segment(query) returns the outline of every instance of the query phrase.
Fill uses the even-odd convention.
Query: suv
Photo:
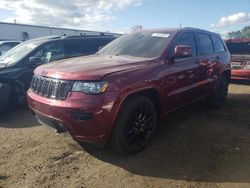
[[[0,41],[0,56],[4,54],[5,52],[21,43],[21,41]]]
[[[19,102],[24,101],[25,97],[25,94],[29,87],[30,83],[32,79],[34,69],[38,66],[42,64],[57,60],[68,58],[93,54],[97,52],[99,48],[105,45],[116,38],[110,35],[106,35],[100,34],[101,35],[77,36],[56,36],[44,37],[31,40],[25,42],[13,48],[0,57],[0,111],[4,109],[11,97],[11,101],[18,99]],[[72,63],[70,66],[74,66]]]
[[[231,78],[233,79],[242,80],[250,80],[250,39],[230,39],[226,41],[226,44],[231,54],[231,60],[232,74]]]
[[[156,131],[158,118],[169,112],[203,98],[208,98],[211,104],[217,107],[222,106],[226,101],[230,76],[230,55],[225,44],[218,34],[198,29],[187,28],[171,30],[146,30],[125,35],[115,40],[99,51],[96,55],[57,62],[42,66],[36,69],[30,88],[27,93],[29,106],[41,123],[50,127],[59,132],[68,131],[75,140],[93,143],[104,143],[108,142],[119,151],[132,154],[140,151],[147,145]]]

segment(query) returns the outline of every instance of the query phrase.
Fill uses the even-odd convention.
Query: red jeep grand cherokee
[[[231,64],[232,70],[231,75],[231,79],[242,80],[250,80],[250,39],[246,39],[242,38],[244,39],[230,39],[226,41],[226,44],[231,54]]]
[[[157,124],[157,119],[167,113],[190,103],[206,97],[216,107],[222,106],[226,101],[230,76],[230,55],[221,37],[217,34],[198,29],[187,28],[176,30],[146,30],[125,35],[113,41],[93,56],[74,58],[44,65],[37,68],[27,95],[30,108],[35,114],[41,123],[47,125],[60,132],[68,131],[75,140],[96,143],[104,143],[108,142],[119,151],[129,153],[135,153],[143,149],[149,142],[156,130]]]

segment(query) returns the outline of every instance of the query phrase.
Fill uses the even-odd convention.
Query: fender
[[[107,131],[107,138],[109,138],[109,136],[118,117],[120,111],[122,107],[122,106],[127,98],[132,95],[138,93],[149,90],[153,90],[152,89],[158,92],[158,93],[160,97],[160,91],[159,93],[160,88],[161,87],[156,84],[146,85],[146,86],[142,84],[142,86],[137,88],[135,88],[127,92],[122,92],[121,95],[118,96],[116,101],[115,102],[113,107],[111,113],[114,114],[113,118],[111,122],[111,125]],[[146,80],[144,83],[147,82]],[[161,96],[160,99],[161,101]],[[162,104],[161,102],[160,104]]]

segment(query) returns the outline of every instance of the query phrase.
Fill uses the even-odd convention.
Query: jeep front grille
[[[65,100],[68,94],[72,88],[73,84],[73,82],[71,81],[60,80],[52,78],[49,78],[41,76],[34,75],[32,80],[31,83],[31,87],[30,85],[31,90],[37,94],[45,97],[54,99],[59,100]]]

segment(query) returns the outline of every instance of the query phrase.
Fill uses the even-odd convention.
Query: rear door
[[[215,47],[212,41],[212,37],[207,33],[201,33],[197,32],[196,34],[197,46],[197,50],[198,54],[196,62],[199,70],[198,73],[199,80],[197,90],[197,94],[201,94],[198,96],[201,97],[205,95],[203,94],[208,94],[212,92],[212,87],[214,83],[217,79],[217,77],[215,73],[215,69],[217,64],[220,60],[220,56],[218,55],[214,52],[215,48]]]

